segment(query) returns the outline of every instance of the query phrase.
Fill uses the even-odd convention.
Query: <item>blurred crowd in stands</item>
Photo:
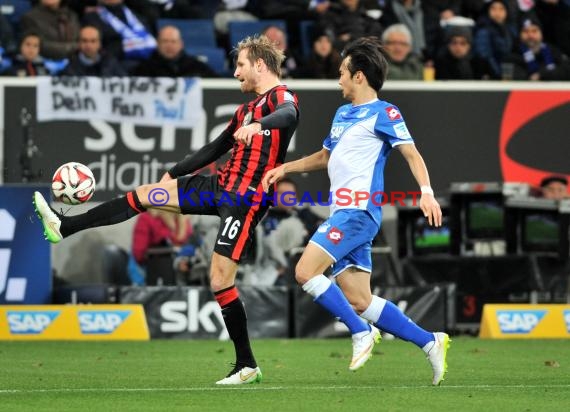
[[[390,61],[389,80],[570,80],[570,0],[0,0],[0,72],[8,76],[66,75],[116,76],[177,76],[232,77],[232,49],[236,40],[234,28],[238,26],[247,34],[247,23],[253,24],[280,46],[287,56],[283,68],[283,78],[337,78],[340,53],[347,42],[362,36],[374,35],[383,39]]]

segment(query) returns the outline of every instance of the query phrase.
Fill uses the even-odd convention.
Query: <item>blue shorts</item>
[[[324,222],[319,227],[309,241],[319,247],[325,252],[334,260],[333,269],[333,276],[338,275],[347,268],[353,266],[370,273],[372,268],[371,250],[372,242],[379,230],[379,226],[367,211],[358,209],[341,209],[336,212]]]

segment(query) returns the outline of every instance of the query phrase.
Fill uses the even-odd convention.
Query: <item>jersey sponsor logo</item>
[[[411,136],[409,132],[405,123],[401,122],[393,126],[394,131],[396,135],[399,139],[406,140],[411,139]]]
[[[566,324],[566,329],[569,334],[570,334],[570,310],[564,310],[563,312],[565,324]]]
[[[397,107],[391,106],[385,109],[388,116],[391,121],[398,120],[402,118],[400,113],[398,109],[396,108]]]
[[[540,323],[547,311],[545,310],[505,310],[501,311],[497,311],[497,317],[499,324],[502,333],[509,334],[528,334]]]
[[[333,123],[332,127],[331,128],[330,135],[332,140],[338,140],[344,132],[346,128],[347,128],[352,124],[344,122],[346,123]]]
[[[337,228],[334,227],[329,230],[327,237],[332,243],[336,245],[337,244],[343,239],[344,235],[342,231],[341,231]]]
[[[42,333],[57,317],[61,312],[57,310],[55,311],[7,311],[7,318],[11,334],[26,335],[37,335]]]
[[[88,311],[78,311],[78,316],[80,329],[83,334],[111,334],[120,326],[131,313],[131,310],[112,310],[98,311],[90,310]]]

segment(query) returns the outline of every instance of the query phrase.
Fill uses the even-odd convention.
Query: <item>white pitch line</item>
[[[355,390],[400,389],[406,390],[411,389],[415,390],[433,388],[434,390],[457,389],[528,389],[537,388],[541,389],[562,388],[570,388],[570,384],[510,385],[443,385],[436,388],[432,386],[383,386],[380,384],[377,386],[310,386],[307,387],[295,386],[286,387],[282,386],[251,386],[203,387],[167,388],[63,388],[41,389],[0,389],[0,394],[51,393],[112,392],[182,392],[195,391],[199,392],[204,391],[241,390],[267,391],[296,390],[294,391],[304,390],[309,391],[320,390]]]

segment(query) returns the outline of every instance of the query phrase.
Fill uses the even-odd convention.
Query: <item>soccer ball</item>
[[[68,162],[59,167],[54,174],[52,180],[52,192],[57,200],[69,205],[75,205],[87,202],[93,196],[95,189],[95,179],[91,170],[86,166],[77,162]]]

